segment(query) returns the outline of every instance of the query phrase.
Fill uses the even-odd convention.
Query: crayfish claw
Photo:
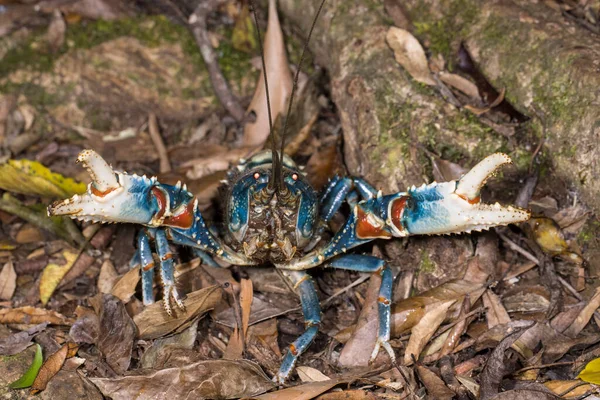
[[[482,160],[469,171],[461,177],[457,184],[455,192],[458,195],[465,198],[470,201],[474,201],[479,198],[480,190],[485,184],[488,178],[492,176],[495,171],[503,165],[506,164],[513,163],[508,155],[501,153],[495,153]]]

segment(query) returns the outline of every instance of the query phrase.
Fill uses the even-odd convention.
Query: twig
[[[330,301],[342,294],[348,290],[362,283],[368,279],[372,275],[368,274],[365,274],[353,282],[349,285],[343,288],[336,292],[325,300],[319,303],[322,307],[326,306]],[[287,314],[293,312],[302,310],[302,306],[289,309],[285,310],[273,315],[268,316],[249,323],[249,326],[251,326],[267,320]],[[223,323],[219,321],[216,322],[223,324]]]
[[[228,84],[219,67],[216,54],[210,42],[206,21],[209,13],[219,5],[224,0],[200,0],[199,4],[189,18],[188,23],[207,67],[212,85],[216,95],[219,100],[232,117],[239,122],[244,119],[245,112],[237,100],[232,94]]]
[[[513,250],[521,254],[526,258],[535,263],[536,265],[541,266],[539,259],[512,241],[502,233],[498,232],[499,237]],[[557,278],[561,285],[572,295],[579,301],[584,301],[583,297],[572,287],[569,283],[559,276]],[[593,313],[596,317],[600,318],[600,312],[596,311]]]
[[[154,113],[150,113],[148,119],[148,127],[150,136],[153,143],[157,151],[159,157],[160,163],[160,173],[166,173],[171,171],[171,167],[167,151],[164,143],[159,131],[158,126],[157,118]]]
[[[367,280],[372,275],[368,274],[365,274],[350,284],[343,288],[339,290],[332,295],[321,303],[322,307],[330,303],[333,299],[342,294],[348,290],[356,286],[357,286]]]
[[[514,372],[513,371],[513,375],[526,371],[531,370],[548,368],[558,366],[562,366],[573,365],[575,361],[568,361],[566,362],[558,362],[547,364],[538,365],[534,366],[530,366],[522,368]]]

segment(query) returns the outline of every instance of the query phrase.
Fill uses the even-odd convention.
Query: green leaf
[[[53,172],[39,162],[24,159],[20,160],[9,160],[5,163],[0,165],[0,189],[15,193],[54,198],[63,198],[70,197],[75,194],[80,194],[84,193],[86,189],[86,185]]]
[[[589,383],[596,384],[600,384],[600,358],[596,358],[588,363],[585,367],[579,374],[577,378]]]
[[[9,387],[13,389],[20,389],[30,387],[33,383],[43,363],[42,350],[40,345],[36,343],[36,352],[32,363],[28,370],[16,381],[10,384]]]

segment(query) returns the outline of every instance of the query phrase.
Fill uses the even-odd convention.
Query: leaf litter
[[[93,399],[92,383],[111,398],[130,398],[140,393],[149,398],[228,398],[331,399],[413,398],[425,396],[442,399],[471,395],[494,399],[569,398],[597,390],[585,382],[598,384],[597,345],[600,340],[598,282],[587,268],[586,254],[593,254],[593,214],[577,201],[569,201],[545,187],[528,195],[537,214],[526,229],[512,228],[485,235],[472,235],[473,245],[459,271],[445,271],[428,282],[427,256],[436,252],[433,240],[417,238],[422,247],[398,245],[399,254],[387,248],[381,254],[396,272],[406,268],[404,287],[392,307],[392,345],[401,364],[392,366],[384,353],[365,370],[377,334],[376,277],[367,282],[352,272],[327,270],[315,271],[324,316],[320,335],[300,360],[290,387],[277,390],[263,371],[275,374],[283,354],[279,345],[286,345],[303,331],[302,316],[292,292],[273,277],[273,270],[233,268],[217,273],[184,253],[178,269],[179,285],[184,288],[186,309],[170,319],[159,302],[143,309],[139,300],[139,269],[129,269],[117,246],[133,247],[133,240],[120,244],[123,225],[98,233],[94,226],[46,218],[40,211],[41,199],[62,198],[85,190],[85,185],[70,177],[80,177],[70,164],[77,151],[94,143],[115,151],[114,166],[147,174],[174,169],[164,177],[186,177],[207,214],[219,214],[212,204],[223,169],[262,148],[266,135],[264,89],[259,85],[247,109],[256,112],[256,123],[234,124],[220,112],[211,113],[211,121],[152,114],[153,128],[161,138],[153,144],[160,157],[145,150],[129,155],[126,144],[143,137],[149,110],[110,117],[117,127],[90,124],[86,120],[72,121],[70,129],[82,136],[74,140],[59,122],[37,145],[26,137],[7,146],[24,158],[7,160],[0,168],[0,188],[5,191],[0,204],[0,262],[0,325],[0,354],[18,356],[36,350],[36,361],[21,383],[52,397],[52,385],[87,388]],[[526,117],[507,104],[511,94],[493,87],[478,69],[465,45],[460,48],[457,69],[441,57],[432,57],[410,31],[391,27],[386,38],[399,64],[414,80],[431,86],[494,130],[509,136]],[[332,133],[339,122],[327,112],[307,112],[306,128],[289,147],[300,162],[307,162],[316,187],[322,185],[333,172],[344,172],[341,136]],[[269,2],[267,61],[270,76],[275,115],[286,112],[284,99],[289,93],[291,77],[280,26],[272,30],[274,2]],[[233,47],[253,49],[247,5],[227,0],[214,14],[228,16],[221,21],[208,20],[210,27],[235,20]],[[46,41],[50,52],[62,52],[69,42],[68,35],[86,15],[51,13]],[[433,180],[458,179],[468,166],[459,159],[418,147],[431,161]],[[549,315],[551,294],[541,267],[555,263],[563,280],[559,313]],[[47,116],[20,101],[21,129],[28,132]],[[241,291],[233,297],[225,296],[221,285],[228,281]],[[215,34],[217,51],[230,38]],[[50,237],[63,239],[58,247],[42,243]],[[420,269],[404,263],[404,259],[421,259]],[[238,98],[246,106],[251,95],[248,91]],[[545,384],[519,387],[522,380]],[[0,133],[10,118],[0,117]],[[442,258],[437,265],[456,261]],[[111,52],[111,42],[101,48]],[[42,364],[42,346],[47,357]],[[226,354],[237,361],[221,359]]]

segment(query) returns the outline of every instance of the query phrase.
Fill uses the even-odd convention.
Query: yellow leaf
[[[86,191],[86,185],[64,177],[59,174],[55,173],[38,162],[24,159],[22,160],[9,160],[5,163],[0,165],[0,188],[6,191],[23,194],[54,198],[64,198],[83,193]]]
[[[49,263],[45,268],[42,274],[40,282],[40,299],[43,305],[47,303],[54,291],[65,275],[71,268],[77,259],[80,253],[75,252],[71,250],[66,250],[61,253],[64,258],[64,263],[59,264],[57,263]]]
[[[588,363],[585,367],[579,374],[577,378],[589,383],[600,384],[600,358],[596,358]]]

